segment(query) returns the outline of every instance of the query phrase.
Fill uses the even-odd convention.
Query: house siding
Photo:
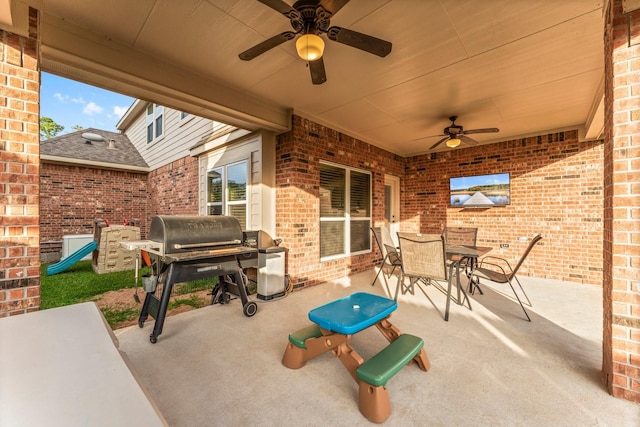
[[[146,110],[142,112],[124,132],[152,170],[163,167],[180,160],[189,155],[189,149],[202,139],[206,135],[212,132],[218,127],[225,125],[205,118],[194,116],[183,120],[179,119],[182,112],[164,107],[164,135],[159,139],[151,143],[147,143],[146,126]]]

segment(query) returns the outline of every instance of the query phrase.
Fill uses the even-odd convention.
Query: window
[[[163,107],[157,104],[148,104],[146,113],[147,121],[147,143],[151,143],[163,136]]]
[[[227,215],[236,217],[239,221],[243,230],[246,229],[248,213],[247,212],[247,160],[219,167],[211,170],[207,172],[207,215]]]
[[[370,251],[371,247],[370,237],[371,217],[371,173],[329,164],[321,163],[320,168],[320,252],[321,260],[340,257]]]

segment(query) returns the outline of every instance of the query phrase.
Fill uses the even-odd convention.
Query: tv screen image
[[[480,207],[505,206],[510,204],[510,173],[501,173],[499,174],[493,174],[450,178],[450,205],[456,207]]]

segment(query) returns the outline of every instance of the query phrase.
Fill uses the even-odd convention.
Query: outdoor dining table
[[[366,362],[349,343],[353,335],[358,333],[374,325],[389,342],[390,346],[397,340],[401,341],[402,332],[389,321],[389,317],[398,307],[397,301],[381,296],[362,292],[358,292],[309,310],[308,317],[313,324],[290,334],[289,339],[282,362],[287,367],[293,369],[301,368],[309,360],[329,351],[340,360],[357,384],[361,386],[362,381],[358,376],[356,371]],[[414,362],[424,371],[428,370],[430,365],[421,343],[418,351],[402,364]],[[410,337],[404,333],[404,338]]]
[[[448,256],[457,256],[452,263],[450,271],[455,267],[455,273],[457,289],[457,300],[459,305],[464,304],[460,297],[460,292],[462,284],[460,274],[460,265],[463,260],[468,260],[472,266],[476,264],[478,258],[484,255],[492,250],[492,247],[473,246],[461,245],[445,244],[445,251]],[[444,320],[447,321],[448,319],[450,303],[450,298],[447,298]],[[474,284],[469,279],[469,292],[472,292]],[[469,307],[471,310],[471,304],[465,292],[465,296],[469,303]]]

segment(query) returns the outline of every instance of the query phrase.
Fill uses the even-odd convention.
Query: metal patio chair
[[[470,281],[473,281],[475,286],[479,288],[481,278],[497,283],[508,283],[521,307],[528,321],[532,321],[513,285],[514,281],[519,286],[526,300],[527,304],[531,307],[532,303],[524,290],[517,277],[516,274],[528,255],[536,244],[543,238],[539,233],[530,242],[527,248],[513,269],[506,259],[492,256],[485,256],[482,260],[479,265],[472,270],[470,276]]]
[[[447,265],[444,238],[439,234],[426,234],[404,233],[399,232],[398,236],[401,255],[401,276],[398,284],[400,291],[404,294],[408,292],[415,294],[415,285],[421,282],[427,285],[435,284],[440,281],[447,281],[446,295],[447,299],[444,320],[448,321],[451,293],[453,282],[456,278],[453,270],[455,266],[454,262]],[[470,302],[465,290],[458,286],[458,299],[460,303],[460,290],[464,295],[461,305],[467,300],[471,309]],[[409,284],[405,286],[405,279],[409,278]],[[437,286],[440,290],[442,287]]]
[[[401,267],[401,259],[399,254],[395,247],[387,227],[371,227],[374,237],[379,248],[383,259],[377,274],[370,286],[374,286],[380,273],[385,267],[391,267],[391,270],[387,276],[387,279],[391,277],[397,268]]]
[[[469,227],[445,227],[443,231],[443,236],[446,244],[453,245],[476,246],[478,229]],[[474,262],[477,262],[477,259],[469,259],[463,256],[454,254],[448,254],[446,259],[450,262],[458,262],[461,269],[465,271],[468,278],[474,266]],[[472,295],[476,288],[475,283],[469,280],[469,291]],[[479,287],[478,289],[482,295],[482,291]]]

